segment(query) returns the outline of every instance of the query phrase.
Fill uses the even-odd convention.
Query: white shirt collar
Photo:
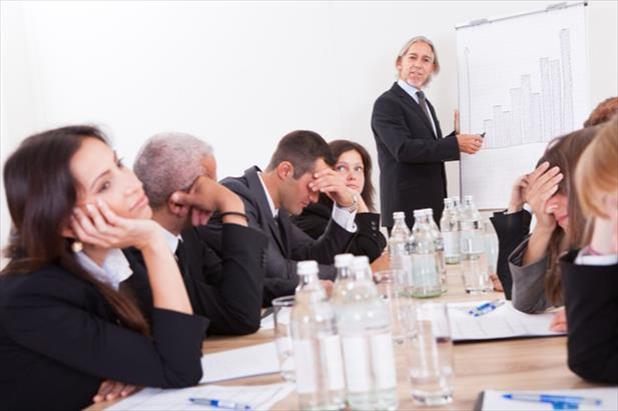
[[[267,188],[265,183],[262,177],[261,172],[258,172],[257,174],[262,185],[264,191],[266,195],[267,200],[273,216],[275,218],[277,217],[279,210],[276,208]]]
[[[108,253],[103,263],[102,267],[97,264],[87,255],[82,251],[76,253],[76,258],[81,266],[98,280],[107,284],[116,290],[119,290],[119,284],[131,276],[133,272],[128,261],[120,249],[111,249]]]
[[[170,232],[161,226],[159,226],[163,235],[164,238],[172,254],[175,254],[179,242],[182,241],[182,237],[179,235],[175,235]]]
[[[403,80],[402,79],[398,79],[397,84],[408,94],[414,99],[416,103],[419,103],[417,94],[416,93],[420,90],[413,86],[412,86]]]

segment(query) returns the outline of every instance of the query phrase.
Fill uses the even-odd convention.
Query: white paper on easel
[[[477,302],[453,303],[448,304],[452,338],[454,342],[461,341],[475,341],[512,338],[537,337],[563,335],[564,333],[550,331],[550,325],[555,313],[526,314],[515,309],[509,301],[489,313],[476,317],[469,314],[468,310],[488,301],[475,301]]]
[[[242,348],[224,351],[203,356],[201,361],[203,370],[203,376],[200,383],[209,383],[253,376],[276,373],[280,370],[274,341]]]

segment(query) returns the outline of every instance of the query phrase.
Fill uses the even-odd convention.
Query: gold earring
[[[71,249],[74,253],[78,253],[83,250],[83,246],[82,242],[78,241],[74,241],[71,245]]]

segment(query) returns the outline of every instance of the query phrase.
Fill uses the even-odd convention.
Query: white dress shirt
[[[420,104],[418,98],[416,94],[420,90],[410,85],[406,82],[401,79],[398,79],[397,83],[406,93],[412,97],[417,104]],[[435,136],[438,136],[434,120],[428,105],[427,107],[428,113],[430,113],[429,119]]]
[[[96,263],[87,255],[82,251],[76,253],[77,260],[81,267],[87,271],[96,278],[96,279],[109,285],[117,291],[120,283],[130,277],[133,273],[128,261],[120,249],[111,249],[108,253],[103,263],[102,267]]]

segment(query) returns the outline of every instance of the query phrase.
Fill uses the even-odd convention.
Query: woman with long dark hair
[[[371,262],[381,255],[386,245],[386,240],[379,230],[380,222],[380,215],[374,212],[374,188],[371,180],[372,164],[370,155],[362,145],[348,140],[335,140],[329,143],[333,157],[336,161],[333,168],[345,178],[346,186],[358,193],[357,200],[358,206],[355,221],[357,228],[357,232],[348,247],[347,252],[357,255],[367,255]],[[315,239],[321,236],[324,232],[332,214],[333,202],[326,195],[321,194],[317,203],[313,203],[306,207],[300,215],[293,218],[294,223],[305,232]]]
[[[109,399],[105,394],[125,384],[159,387],[182,387],[196,384],[201,377],[201,343],[207,323],[205,319],[194,315],[178,268],[157,224],[150,219],[152,213],[141,184],[130,169],[123,166],[99,129],[88,126],[69,126],[48,131],[28,137],[7,160],[4,167],[4,181],[8,206],[13,224],[7,256],[10,260],[0,276],[0,396],[6,409],[76,409],[85,407],[94,400]],[[148,325],[132,299],[119,291],[120,283],[131,274],[128,264],[119,248],[135,246],[143,253],[153,294],[152,327]]]
[[[564,305],[558,260],[561,254],[570,248],[571,244],[579,243],[584,235],[585,219],[578,203],[576,190],[573,180],[574,170],[581,153],[593,139],[597,131],[596,127],[588,127],[552,140],[532,173],[516,181],[509,209],[506,214],[495,213],[492,220],[499,237],[501,258],[508,254],[508,270],[499,273],[506,290],[508,282],[512,276],[512,294],[513,306],[522,312],[533,313],[542,312],[551,306],[558,307]],[[524,202],[528,203],[536,220],[533,230],[529,232],[531,218],[530,213],[522,208]],[[555,330],[562,330],[566,328],[562,315],[556,317]]]

